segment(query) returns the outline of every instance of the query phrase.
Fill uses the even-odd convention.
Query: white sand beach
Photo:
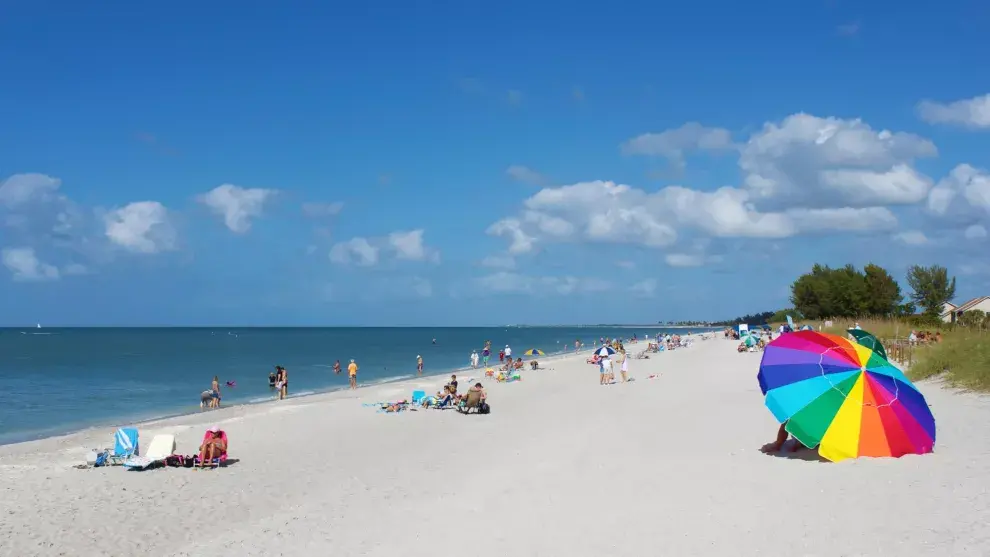
[[[764,407],[756,379],[760,354],[736,353],[734,343],[720,338],[630,363],[634,382],[599,387],[597,370],[578,356],[552,361],[553,370],[524,373],[524,381],[501,385],[483,378],[493,413],[466,416],[450,410],[381,414],[361,403],[408,397],[414,387],[440,388],[444,378],[433,378],[253,406],[231,408],[152,423],[140,428],[143,444],[159,431],[177,434],[179,453],[194,454],[206,427],[216,422],[228,432],[233,464],[216,472],[173,468],[131,473],[118,467],[77,470],[87,448],[111,445],[111,429],[0,447],[0,556],[102,555],[106,556],[417,555],[460,554],[476,557],[515,555],[565,556],[726,555],[852,556],[990,555],[990,440],[983,430],[990,421],[990,398],[920,384],[939,423],[935,454],[894,459],[858,459],[835,464],[816,461],[808,451],[793,458],[763,455],[759,448],[774,439],[778,424]]]

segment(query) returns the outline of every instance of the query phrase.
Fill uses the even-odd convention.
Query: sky
[[[902,284],[909,265],[944,264],[958,278],[957,301],[990,293],[990,4],[974,0],[911,2],[805,1],[574,4],[566,8],[529,2],[397,2],[79,2],[10,0],[0,6],[0,325],[447,325],[603,323],[717,319],[787,307],[791,282],[815,263],[884,265]]]

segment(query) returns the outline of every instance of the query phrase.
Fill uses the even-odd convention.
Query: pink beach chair
[[[227,435],[225,431],[221,430],[220,432],[222,440],[227,448],[227,450],[218,457],[215,455],[211,462],[206,463],[212,467],[219,467],[225,465],[228,455],[229,447]],[[209,430],[205,432],[202,443],[204,443],[213,436],[213,434]],[[200,464],[201,460],[200,454],[197,454],[194,461],[196,465]]]

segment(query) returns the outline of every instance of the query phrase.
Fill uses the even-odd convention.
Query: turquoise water
[[[512,327],[504,328],[251,328],[229,329],[186,328],[0,329],[0,372],[7,384],[0,392],[0,444],[60,434],[92,426],[113,425],[197,411],[201,392],[209,389],[213,376],[236,383],[236,388],[221,387],[224,405],[262,402],[272,399],[267,376],[277,363],[289,369],[290,397],[345,388],[347,384],[346,372],[336,376],[331,367],[338,358],[344,366],[354,357],[360,366],[360,385],[415,377],[417,355],[423,355],[426,375],[446,373],[468,366],[471,350],[480,350],[485,340],[492,340],[496,359],[499,348],[510,344],[516,357],[529,348],[539,348],[550,354],[573,348],[576,338],[591,346],[602,336],[624,338],[677,330],[659,327]]]

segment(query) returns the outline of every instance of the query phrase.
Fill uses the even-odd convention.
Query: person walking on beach
[[[424,365],[422,356],[421,355],[417,355],[417,375],[422,375],[423,373],[423,369]]]
[[[607,384],[607,376],[611,369],[610,361],[607,357],[603,357],[599,360],[600,372],[600,385],[604,385]]]
[[[479,363],[479,358],[478,354],[476,350],[473,350],[471,356],[470,355],[470,360],[472,368],[477,368]]]
[[[499,354],[499,359],[500,365],[504,364],[505,358],[506,355],[504,350],[501,350]]]
[[[621,352],[621,362],[620,373],[623,384],[627,382],[628,362],[629,358],[626,352]]]
[[[353,358],[351,359],[348,367],[349,381],[350,389],[355,390],[357,387],[357,380],[358,366]]]
[[[491,353],[489,344],[486,344],[482,354],[484,367],[487,368],[489,364],[489,361]]]
[[[508,345],[507,344],[504,350],[504,354],[506,359],[511,362],[512,360],[512,351],[510,346]]]
[[[287,382],[288,384],[287,371],[284,367],[281,367],[281,377],[282,375],[280,394],[280,400],[284,400],[288,395]]]
[[[209,408],[218,408],[220,405],[221,395],[220,397],[219,381],[218,376],[214,376],[211,386],[211,398]]]

